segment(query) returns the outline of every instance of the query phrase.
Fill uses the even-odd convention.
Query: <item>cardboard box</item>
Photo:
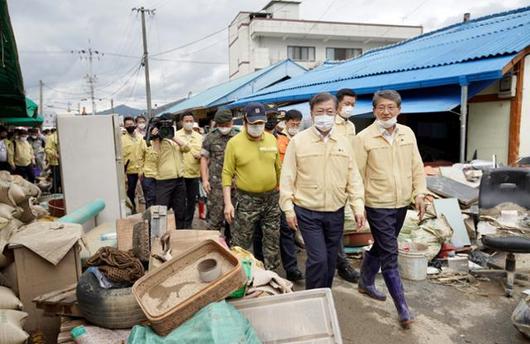
[[[24,310],[29,316],[23,328],[29,333],[39,330],[43,332],[48,342],[53,343],[57,341],[57,336],[60,326],[60,318],[56,316],[51,317],[43,315],[43,310],[37,309],[35,304],[31,301],[36,297],[50,292],[55,290],[64,288],[72,284],[77,283],[81,274],[81,267],[79,255],[80,249],[79,244],[75,244],[69,251],[61,261],[55,266],[25,247],[20,245],[15,245],[8,247],[13,250],[14,258],[13,268],[19,297],[24,306]]]

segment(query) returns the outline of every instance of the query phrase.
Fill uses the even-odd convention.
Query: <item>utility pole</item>
[[[111,110],[114,115],[114,102],[113,98],[110,99],[111,109]]]
[[[41,116],[44,116],[43,101],[43,81],[41,80],[39,80],[39,111]]]
[[[93,59],[96,58],[99,60],[104,54],[96,50],[92,49],[90,39],[89,41],[89,46],[88,50],[84,50],[71,51],[71,53],[77,53],[81,59],[86,59],[89,63],[89,69],[88,73],[85,77],[89,86],[90,90],[90,96],[92,107],[92,115],[95,115],[96,113],[95,92],[94,89],[96,81],[96,75],[93,74]]]
[[[151,94],[149,71],[148,51],[147,46],[147,37],[145,21],[145,15],[146,11],[149,15],[154,15],[156,10],[157,9],[146,9],[143,7],[138,8],[133,8],[132,11],[141,13],[142,26],[142,30],[143,48],[144,52],[142,62],[143,67],[144,65],[145,73],[146,94],[147,110],[147,117],[150,118],[152,117]]]

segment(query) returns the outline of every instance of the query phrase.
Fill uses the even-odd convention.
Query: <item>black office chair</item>
[[[481,180],[479,192],[479,210],[484,209],[490,209],[502,203],[508,202],[516,204],[530,210],[530,169],[522,168],[499,168],[485,171]],[[506,283],[505,293],[507,297],[512,297],[516,265],[515,253],[530,253],[530,238],[512,235],[501,237],[495,237],[484,235],[481,239],[484,246],[491,249],[508,253],[505,261]]]

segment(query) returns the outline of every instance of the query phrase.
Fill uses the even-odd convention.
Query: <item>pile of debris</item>
[[[293,292],[293,284],[272,271],[268,271],[251,253],[238,247],[228,248],[220,232],[204,230],[174,230],[174,216],[163,207],[155,206],[142,213],[119,220],[114,224],[103,224],[83,234],[81,241],[84,270],[77,283],[36,297],[33,301],[50,316],[60,317],[61,323],[57,343],[91,342],[106,343],[125,341],[131,343],[166,342],[192,343],[203,342],[218,343],[237,342],[254,343],[282,341],[288,338],[303,338],[310,341],[314,338],[330,337],[341,338],[331,292],[327,290]],[[294,325],[290,331],[280,333],[269,328],[278,328],[288,321]],[[268,309],[279,312],[277,317],[264,317]],[[310,309],[312,313],[311,319],[299,317]],[[328,329],[332,323],[332,334]]]

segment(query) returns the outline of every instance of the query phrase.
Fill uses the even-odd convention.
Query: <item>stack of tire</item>
[[[5,344],[25,344],[30,335],[23,330],[23,326],[28,314],[21,311],[22,307],[22,304],[13,291],[5,286],[0,286],[0,343]]]

